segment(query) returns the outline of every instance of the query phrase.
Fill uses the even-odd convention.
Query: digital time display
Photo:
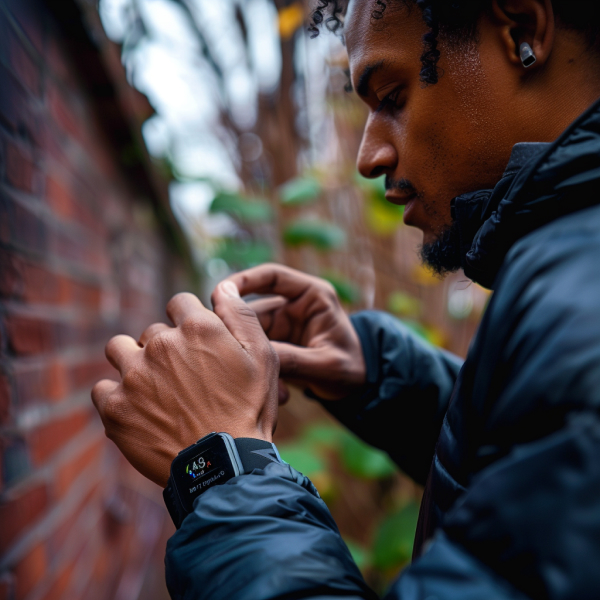
[[[191,478],[187,481],[192,481],[206,474],[213,469],[218,467],[215,463],[215,457],[213,452],[210,449],[195,457],[189,461],[185,468],[185,472]]]
[[[192,512],[194,499],[210,487],[224,483],[236,475],[225,441],[218,434],[205,442],[189,449],[177,457],[173,464],[173,474],[177,481],[177,488],[180,499],[187,512]]]

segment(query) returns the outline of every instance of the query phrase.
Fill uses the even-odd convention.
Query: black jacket
[[[499,600],[516,599],[589,600],[600,597],[600,208],[600,107],[596,104],[551,145],[537,148],[521,170],[510,169],[495,189],[455,198],[454,215],[461,229],[465,273],[495,291],[464,363],[419,341],[394,318],[379,312],[360,313],[352,318],[366,355],[368,387],[362,395],[326,405],[342,422],[368,442],[388,452],[403,470],[425,485],[413,562],[389,590],[388,600]],[[308,480],[286,465],[273,464],[208,491],[197,500],[195,510],[167,544],[167,583],[174,599],[281,600],[307,598],[375,598],[362,579],[327,510]]]

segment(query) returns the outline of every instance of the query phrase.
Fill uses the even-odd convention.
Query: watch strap
[[[284,463],[280,457],[275,445],[267,441],[253,438],[237,438],[233,440],[236,447],[242,469],[240,474],[250,473],[256,469],[262,469],[272,462],[279,463]],[[188,513],[184,507],[175,488],[172,474],[169,478],[166,488],[163,491],[163,499],[173,522],[178,530]],[[210,436],[206,436],[206,438],[202,438],[197,444],[206,440]],[[211,437],[216,434],[210,434]],[[191,446],[182,452],[192,447]]]
[[[271,462],[279,463],[283,462],[280,457],[275,445],[264,440],[249,438],[237,438],[234,440],[242,463],[244,473],[249,473],[256,469],[263,469]]]
[[[183,507],[175,489],[174,489],[171,476],[166,487],[163,491],[163,499],[173,522],[176,528],[179,529],[183,521],[187,514]]]

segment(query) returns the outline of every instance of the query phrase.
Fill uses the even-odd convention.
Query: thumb
[[[222,321],[233,336],[246,350],[261,343],[269,344],[267,338],[255,312],[241,298],[237,287],[232,281],[224,281],[215,288],[212,297],[213,308],[215,313]]]
[[[272,341],[270,343],[275,350],[279,357],[280,363],[280,376],[282,379],[305,380],[320,380],[325,381],[334,378],[338,375],[332,368],[337,356],[335,350],[327,347],[315,348],[309,348],[282,342]]]

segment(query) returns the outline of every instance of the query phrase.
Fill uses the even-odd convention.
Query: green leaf
[[[328,250],[340,248],[346,243],[346,235],[344,231],[336,225],[317,220],[305,220],[301,219],[294,222],[287,226],[283,233],[283,239],[285,243],[291,247],[296,247],[304,245],[311,245],[320,250]]]
[[[267,201],[259,199],[253,199],[230,193],[224,192],[219,192],[215,197],[212,202],[209,209],[209,213],[226,213],[242,223],[252,223],[267,222],[271,220],[273,215],[272,209]]]
[[[326,273],[321,276],[322,278],[328,281],[333,285],[340,300],[345,303],[350,304],[354,304],[360,300],[360,290],[353,282],[341,276],[331,273]]]
[[[273,251],[270,245],[266,243],[249,240],[225,239],[219,243],[213,257],[223,259],[233,270],[240,270],[259,265],[273,260]]]
[[[282,459],[288,463],[294,468],[310,478],[323,473],[326,469],[326,465],[325,460],[314,451],[309,444],[303,443],[290,444],[278,446],[278,450]]]
[[[314,177],[300,177],[290,180],[279,188],[279,195],[282,205],[295,206],[310,204],[317,200],[322,190],[320,183]]]
[[[322,422],[324,423],[316,423],[307,427],[302,433],[301,438],[302,442],[309,445],[330,449],[334,449],[338,447],[344,432],[340,426],[333,424]]]
[[[369,550],[366,548],[353,541],[344,539],[344,543],[345,542],[351,554],[354,561],[360,570],[363,571],[369,566],[371,562],[371,558]]]
[[[390,476],[397,472],[396,466],[386,453],[375,449],[362,441],[352,434],[345,432],[341,444],[341,456],[342,462],[350,474],[366,479],[382,479]]]
[[[379,569],[384,570],[399,567],[408,562],[411,558],[419,510],[418,506],[413,501],[398,511],[386,518],[380,525],[377,532],[373,549],[373,565]]]

